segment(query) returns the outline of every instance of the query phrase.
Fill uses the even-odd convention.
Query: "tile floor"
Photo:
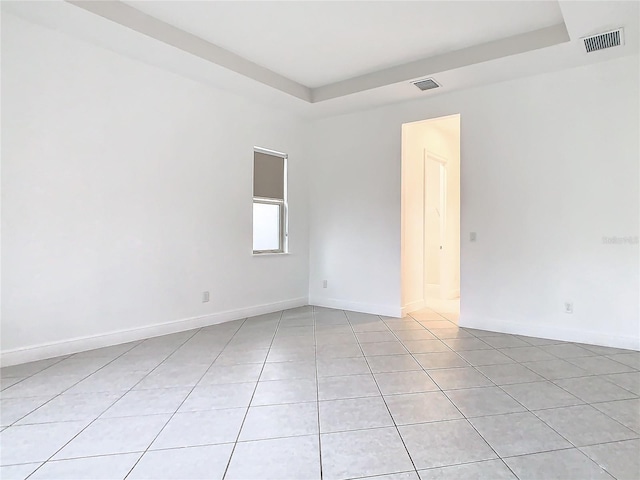
[[[475,479],[640,479],[640,352],[629,351],[457,328],[457,315],[426,310],[401,319],[306,307],[200,329],[2,369],[0,479],[217,479]]]

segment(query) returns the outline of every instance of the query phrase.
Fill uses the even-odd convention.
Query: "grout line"
[[[312,307],[312,315],[314,327],[314,359],[315,367],[316,399],[317,418],[318,436],[319,461],[320,463],[319,467],[320,469],[320,480],[324,479],[323,478],[322,448],[322,443],[320,421],[320,404],[319,385],[318,362],[317,350],[318,350],[316,330],[317,323],[316,320],[316,314],[315,307]]]
[[[494,387],[489,386],[469,387],[458,389],[449,389],[446,391],[453,390],[459,390],[471,388],[491,388],[498,387],[502,392],[506,394],[525,409],[523,412],[509,412],[512,413],[532,413],[535,417],[541,421],[557,434],[559,435],[571,444],[575,448],[579,448],[571,442],[549,425],[537,416],[534,411],[529,410],[529,409],[503,389],[501,385],[499,385],[494,382],[481,371],[477,368],[484,366],[493,366],[491,365],[471,365],[463,356],[462,358],[469,364],[469,367],[473,368],[477,372],[484,376]],[[483,415],[468,417],[462,412],[458,409],[460,413],[476,431],[490,447],[496,454],[498,458],[503,459],[484,438],[471,422],[468,421],[468,418],[480,418],[485,417],[506,415],[510,413],[500,413],[488,415]],[[521,363],[524,363],[510,357],[509,358],[513,361],[505,364],[495,364],[498,365],[520,365],[529,370],[526,366]],[[578,406],[591,405],[578,397],[577,397],[570,392],[566,392],[575,397],[579,400],[584,403],[573,405],[570,406]],[[396,331],[389,329],[403,346],[404,346],[403,340],[402,340],[397,336]],[[484,350],[492,350],[497,351],[504,354],[500,349],[487,344],[490,348]],[[459,352],[454,350],[448,345],[440,339],[438,339],[453,351],[460,356]],[[612,419],[614,420],[625,428],[635,433],[633,430],[617,421],[618,420]],[[440,388],[436,381],[433,382],[439,387],[441,392],[449,398],[445,391]],[[560,360],[566,361],[566,359],[561,358],[548,352],[546,352]],[[556,384],[545,378],[544,376],[540,375],[542,379],[543,378],[545,382]],[[418,363],[422,368],[425,373],[430,376],[428,371],[418,362]],[[598,374],[592,374],[584,377],[578,377],[583,378],[594,376],[598,376]],[[531,347],[545,351],[544,350],[535,345],[531,345]],[[430,330],[419,322],[418,322],[424,328],[431,333]],[[408,352],[413,358],[417,361],[414,356],[414,353]],[[564,408],[562,407],[550,407],[547,409]],[[482,341],[482,338],[473,336],[473,338],[476,338]],[[449,399],[449,400],[457,409],[457,406]],[[440,352],[424,352],[427,353],[442,353]],[[419,422],[422,423],[434,423],[432,422]],[[600,355],[592,355],[588,357],[598,356]],[[526,383],[537,383],[535,382],[523,382]],[[514,348],[522,348],[522,347],[511,347]],[[511,470],[509,466],[505,465],[510,470]],[[530,347],[523,347],[528,349]],[[420,354],[417,351],[416,354]],[[367,358],[366,354],[364,358]],[[464,366],[459,368],[465,368]],[[502,347],[505,348],[510,348],[508,347]],[[537,453],[542,453],[540,452],[534,452]],[[406,341],[411,341],[410,339]],[[570,361],[569,363],[573,365]],[[612,381],[608,383],[613,383]],[[374,376],[375,379],[375,373]],[[377,384],[377,378],[376,381]],[[388,324],[387,327],[388,329]],[[360,344],[359,340],[358,341]],[[406,350],[406,345],[405,348]],[[543,409],[538,409],[541,410]],[[600,412],[603,413],[605,412]],[[515,472],[514,473],[515,476]]]
[[[525,410],[524,412],[515,412],[491,415],[489,416],[497,416],[521,413],[529,413],[534,415],[538,420],[543,421],[539,417],[506,391],[499,385],[492,380],[476,367],[478,366],[472,365],[473,369],[482,375],[501,391],[507,395],[518,404],[522,406]],[[460,412],[468,422],[480,436],[490,447],[503,462],[508,469],[518,478],[519,478],[511,468],[503,459],[484,436],[478,430],[468,418],[480,418],[478,417],[467,417],[464,413]],[[565,440],[575,448],[575,445],[570,441],[545,422],[542,422],[546,425],[558,435]],[[514,359],[511,360],[514,360],[514,364],[520,365],[522,364]],[[488,388],[486,387],[470,387],[473,388]],[[535,453],[545,453],[543,452],[532,452]],[[504,364],[505,365],[509,365],[512,363]],[[549,451],[555,451],[554,449]],[[445,395],[447,394],[443,391]]]
[[[465,387],[457,389],[447,389],[447,391],[452,390],[460,390],[474,388],[499,388],[501,392],[505,394],[525,409],[521,412],[514,412],[500,413],[468,417],[462,412],[454,402],[450,400],[446,392],[431,377],[428,370],[419,362],[416,360],[415,355],[420,355],[424,353],[444,353],[442,352],[410,352],[403,342],[408,341],[414,341],[409,339],[402,341],[396,333],[405,330],[392,330],[381,317],[377,317],[382,321],[386,328],[402,346],[417,364],[418,369],[410,371],[422,371],[431,379],[440,392],[444,394],[449,401],[458,411],[463,418],[447,420],[451,421],[465,419],[494,452],[499,459],[513,472],[503,459],[486,440],[469,420],[470,419],[521,413],[530,413],[534,415],[536,419],[542,422],[558,435],[566,440],[572,446],[564,448],[545,451],[546,452],[551,452],[575,448],[588,458],[593,463],[598,464],[580,449],[596,445],[612,444],[624,441],[633,441],[639,437],[636,437],[624,440],[614,440],[606,442],[601,442],[579,447],[567,439],[538,416],[535,412],[578,406],[583,406],[588,405],[598,412],[604,415],[630,431],[636,434],[640,433],[633,430],[607,414],[594,407],[594,404],[638,399],[638,395],[605,378],[605,375],[614,375],[605,373],[601,374],[592,373],[585,371],[588,375],[567,378],[586,378],[597,377],[614,386],[628,392],[632,398],[615,400],[608,400],[596,402],[586,402],[554,382],[559,381],[566,380],[566,378],[551,380],[527,367],[524,363],[530,363],[533,361],[527,360],[523,362],[509,357],[513,361],[506,364],[495,364],[496,366],[519,365],[539,375],[542,379],[537,381],[518,383],[519,384],[540,383],[544,382],[549,383],[560,388],[583,403],[572,405],[567,405],[531,410],[524,405],[506,391],[503,387],[518,384],[499,385],[478,369],[494,365],[471,365],[460,353],[449,346],[445,341],[455,339],[443,339],[436,337],[435,339],[446,346],[451,352],[455,353],[467,363],[467,367],[458,367],[461,368],[471,368],[484,377],[491,383],[487,386],[471,387]],[[348,314],[344,311],[340,310],[336,310],[336,312],[340,311],[347,319],[347,324],[339,324],[342,325],[348,325],[362,354],[361,356],[345,358],[364,358],[369,370],[369,374],[373,377],[381,397],[393,422],[407,452],[416,472],[417,470],[400,432],[399,427],[392,415],[385,398],[386,396],[401,395],[407,395],[410,393],[401,393],[384,395],[381,390],[376,375],[383,373],[402,373],[403,371],[374,373],[369,362],[369,357],[378,357],[381,355],[370,355],[368,356],[364,353],[363,344],[357,336],[361,333],[370,333],[366,331],[362,332],[355,332],[354,325],[350,320]],[[102,413],[83,428],[79,432],[32,472],[29,476],[33,475],[37,471],[76,438],[98,419],[116,403],[143,381],[157,369],[171,358],[188,342],[204,329],[198,329],[175,349],[157,365],[147,373],[130,388],[119,397],[112,402]],[[232,451],[226,466],[224,475],[226,476],[229,467],[237,444],[242,443],[239,439],[241,433],[258,386],[268,359],[268,356],[274,346],[274,343],[281,328],[286,329],[287,327],[281,325],[283,319],[284,311],[280,311],[280,316],[277,323],[269,346],[267,350],[267,355],[261,365],[262,365],[250,402],[243,419],[237,436],[235,442],[223,442],[210,445],[228,444],[233,443]],[[182,401],[180,405],[173,413],[129,471],[128,476],[148,450],[151,445],[163,431],[185,401],[213,366],[215,362],[229,344],[241,330],[246,323],[246,317],[238,327],[212,361],[196,383]],[[316,369],[316,403],[318,415],[318,438],[320,453],[320,470],[322,478],[322,462],[321,445],[320,414],[319,382],[320,378],[318,375],[318,354],[316,311],[314,307],[311,307],[311,314],[313,327],[314,349],[314,358]],[[83,381],[92,376],[149,339],[138,342],[129,349],[114,358],[95,371],[84,377],[32,411],[23,416],[9,426],[14,426],[19,421],[46,404],[57,398]],[[32,377],[60,363],[67,359],[73,358],[73,355],[64,357],[60,360],[25,378],[22,381]],[[553,360],[538,360],[541,361],[552,361],[558,359],[580,368],[565,358],[562,358],[549,352],[546,352],[555,357]],[[504,347],[500,348],[487,345],[491,348],[482,351],[494,350],[504,354],[503,350],[510,348],[520,348],[518,347]],[[631,366],[609,359],[624,366],[633,369],[628,372],[617,372],[620,373],[638,373],[638,370]],[[343,430],[350,431],[366,430],[384,428],[390,428],[392,425],[386,426],[375,427],[353,430]],[[545,452],[534,452],[520,455],[505,456],[504,458],[533,455]],[[408,331],[418,331],[423,329],[433,334],[427,327],[418,321],[416,321],[422,328]],[[592,352],[594,354],[584,358],[598,357],[603,358],[609,358],[604,354],[600,354]],[[107,454],[91,455],[84,457],[73,457],[80,458],[95,457],[117,455],[115,454]],[[441,422],[444,420],[438,420],[431,422],[422,422],[406,425],[412,425]],[[183,448],[189,448],[192,446],[184,446],[182,447],[174,447],[160,450],[169,450]],[[470,332],[471,338],[479,339],[483,342],[482,337],[477,337]],[[544,351],[544,349],[536,345],[531,345],[533,348]],[[100,393],[108,393],[106,392],[86,392],[83,394]],[[297,436],[290,435],[285,437],[274,437],[277,438],[288,438]],[[290,361],[272,362],[270,363],[289,363]],[[154,415],[156,414],[150,414],[148,415],[133,415],[136,417]],[[351,397],[354,398],[373,398],[370,396],[366,397]],[[291,403],[313,403],[311,402],[288,402]],[[62,422],[39,422],[42,423],[64,423]],[[328,360],[341,360],[341,358],[332,358]],[[296,335],[289,337],[281,337],[284,338],[296,338]],[[160,389],[173,388],[175,387],[160,387]],[[290,345],[284,345],[285,348],[290,348]],[[208,409],[204,411],[213,410],[221,410],[219,409]],[[575,344],[572,342],[562,342],[569,344]],[[352,376],[349,374],[337,376]],[[237,383],[250,383],[248,382],[234,382]],[[282,405],[282,403],[272,404],[275,405]],[[115,418],[127,418],[125,417],[112,417]],[[138,452],[125,452],[128,453],[140,453]],[[478,463],[476,462],[465,462],[468,463]],[[359,478],[369,478],[367,477],[356,477]],[[454,367],[444,367],[447,368],[456,368]],[[421,392],[411,392],[414,393],[423,393]],[[184,389],[189,388],[186,385]],[[155,390],[159,388],[151,388]],[[369,342],[364,342],[365,345]]]
[[[264,362],[262,363],[262,367],[247,407],[235,440],[224,471],[222,478],[224,480],[228,472],[237,445],[250,409],[258,387],[260,383],[260,377],[261,377],[268,359],[273,343],[280,326],[284,312],[285,311],[280,311],[280,315],[274,331],[271,340]]]
[[[506,463],[494,448],[480,433],[474,425],[470,422],[468,418],[452,400],[448,396],[445,392],[440,386],[429,374],[427,370],[423,368],[424,372],[438,388],[440,392],[456,409],[462,418],[457,420],[464,419],[469,426],[474,429],[479,436],[485,443],[493,452],[496,456],[497,459],[500,459],[507,469],[513,473],[516,478],[518,478],[517,476]],[[464,360],[476,371],[485,377],[490,382],[495,385],[488,377],[478,370],[473,366],[456,351],[451,348],[450,346],[445,343],[446,346],[448,347]],[[416,362],[417,360],[410,351],[410,353]],[[418,364],[422,367],[419,361]]]
[[[125,392],[113,402],[96,417],[92,420],[75,435],[57,450],[26,478],[30,477],[47,463],[52,460],[52,458],[92,425],[105,412],[134,388],[137,383],[133,387]],[[60,395],[77,385],[82,381],[90,377],[126,354],[146,341],[146,340],[137,344],[130,349],[122,353],[99,369],[84,378],[75,384],[64,390]],[[149,372],[144,378],[157,368],[173,354],[173,353],[168,356]],[[200,330],[198,329],[182,343],[176,348],[176,350],[196,334]]]
[[[590,457],[585,453],[578,447],[570,447],[566,448],[539,452],[517,455],[513,455],[505,458],[509,459],[514,458],[525,457],[540,454],[559,452],[570,450],[575,450],[577,451],[592,464],[597,468],[598,468],[606,474],[610,476],[612,480],[616,479],[613,474],[598,464],[595,460]],[[615,442],[605,442],[608,443],[617,443]],[[521,478],[518,475],[517,478]],[[506,462],[502,461],[506,464]]]
[[[12,426],[21,426],[15,424],[29,415],[62,395],[82,382],[109,365],[136,347],[138,345],[135,345],[118,355],[93,372],[80,379],[79,381],[71,385],[60,393],[56,394],[48,400],[19,418],[4,428]],[[21,424],[24,425],[29,425],[45,423],[60,423],[74,421],[73,419],[61,422],[38,422],[31,424]],[[41,397],[39,394],[35,396],[27,397],[10,397],[5,399],[35,398]],[[84,394],[109,393],[107,392],[85,392]],[[72,357],[70,356],[50,366],[48,368]],[[47,369],[44,369],[38,373],[42,373]],[[42,395],[42,397],[48,396],[50,395]],[[84,393],[80,393],[77,395],[81,395]],[[114,401],[118,401],[120,397]],[[109,409],[112,404],[109,404]]]
[[[459,408],[448,396],[445,392],[435,380],[431,377],[426,369],[418,361],[418,364],[422,367],[424,372],[438,388],[441,394],[443,394],[447,399],[456,409],[469,426],[470,425],[474,429],[479,436],[485,443],[493,452],[500,461],[504,464],[506,468],[510,471],[518,478],[511,468],[506,463],[490,443],[481,434],[468,418]],[[442,342],[459,356],[465,361],[477,372],[479,373],[495,386],[497,386],[494,382],[480,371],[457,352],[448,345],[446,343]],[[409,352],[412,356],[415,362],[418,360],[414,357],[413,353]],[[392,332],[396,337],[400,341],[395,332]],[[432,333],[429,329],[425,327],[430,333]],[[479,338],[474,336],[473,338]],[[466,368],[465,366],[461,368]]]
[[[127,478],[135,468],[155,441],[173,418],[184,403],[202,379],[207,373],[220,355],[242,327],[246,321],[246,317],[229,339],[215,357],[197,382],[192,387],[189,392],[179,404],[174,412],[170,414],[169,418],[144,450],[142,454],[123,478]],[[177,351],[206,327],[201,327],[183,343],[181,344],[159,365],[156,368],[173,356]],[[155,368],[144,377],[131,388],[127,393],[131,391],[155,370]],[[185,389],[189,388],[185,385]]]
[[[416,473],[420,479],[418,470],[405,470],[403,471],[396,472],[389,474],[385,474],[379,475],[381,474],[369,475],[365,476],[351,477],[347,480],[374,480],[383,478],[390,477],[403,474]]]
[[[70,355],[66,355],[59,357],[61,359],[56,362],[52,363],[52,364],[42,368],[42,369],[29,375],[25,376],[15,383],[9,386],[4,388],[0,388],[0,391],[4,391],[9,389],[38,374],[43,372],[49,368],[62,362],[67,359],[72,357],[75,353]],[[6,377],[7,379],[14,378],[21,378],[19,377]],[[11,368],[11,366],[7,367],[0,367],[1,368]],[[0,382],[2,379],[0,376]],[[33,362],[28,362],[31,363]]]
[[[537,416],[535,412],[541,412],[565,408],[592,406],[592,404],[583,403],[556,407],[550,407],[542,409],[517,411],[500,413],[493,413],[480,415],[464,416],[464,418],[473,419],[487,418],[513,414],[527,413],[529,412]],[[376,398],[377,395],[351,397],[322,400],[318,402],[310,401],[267,404],[256,406],[256,408],[290,405],[322,403],[328,403],[346,400],[355,400]],[[468,389],[461,389],[457,390],[426,390],[407,393],[389,394],[383,394],[384,397],[393,397],[411,395],[418,395],[426,393],[436,393],[440,391],[446,395],[451,391],[470,390]],[[161,415],[167,415],[170,413],[152,413],[154,414],[134,415],[124,415],[116,417],[104,417],[101,419],[132,418],[149,417]],[[228,407],[221,408],[194,410],[180,413],[189,413],[219,411],[230,410],[237,410],[244,407]],[[409,426],[443,422],[462,419],[460,418],[455,419],[424,421],[400,424],[400,426]],[[365,427],[356,429],[338,430],[324,433],[342,433],[357,430],[366,430],[386,427]],[[44,425],[54,423],[72,423],[78,421],[64,421],[62,422],[43,422],[29,425]],[[279,437],[269,437],[272,438],[283,438],[303,436],[308,436],[312,434],[295,434]],[[640,439],[640,433],[636,433],[628,426],[621,424],[625,428],[635,433]],[[238,440],[238,443],[258,441],[254,439],[250,440]],[[490,386],[483,387],[474,387],[470,389],[478,389],[495,388]],[[179,448],[184,447],[165,447],[157,450]],[[105,453],[106,454],[88,455],[91,456],[104,456],[113,454]],[[595,444],[623,441],[624,440],[614,440],[610,442],[599,442]],[[228,442],[221,442],[210,444],[234,443],[230,441]],[[595,409],[597,412],[607,416],[605,413]],[[611,417],[612,421],[620,422]],[[362,374],[359,376],[365,376],[370,374]],[[392,372],[395,373],[405,373],[403,372]]]
[[[184,398],[173,413],[171,413],[168,419],[149,444],[144,450],[142,454],[134,464],[124,478],[127,478],[143,457],[153,443],[163,431],[182,405],[191,394],[200,381],[211,367],[220,354],[224,350],[224,346],[213,360],[200,378],[191,389],[189,393]],[[190,340],[195,337],[198,333],[202,331],[204,327],[195,330],[197,331],[176,348],[166,359],[133,386],[127,393],[131,392],[138,385],[152,373],[157,368],[170,358],[183,346]],[[227,345],[239,330],[246,320],[245,318],[240,326],[233,334],[225,346]],[[185,389],[189,388],[185,385]]]
[[[381,390],[378,382],[372,370],[366,355],[365,355],[360,341],[355,333],[354,327],[345,311],[347,319],[356,339],[359,347],[362,352],[364,358],[368,368],[369,368],[370,374],[374,381],[389,415],[397,434],[400,439],[415,472],[419,477],[417,466],[416,468],[415,462],[411,455],[403,437],[402,436],[398,426],[392,414],[385,398]],[[381,322],[388,328],[382,319],[378,317]],[[405,349],[407,348],[401,343]],[[390,427],[382,427],[386,429]]]
[[[570,392],[559,385],[552,382],[551,383],[584,403],[578,404],[568,405],[530,410],[526,407],[528,411],[534,415],[564,438],[566,438],[558,432],[548,423],[537,415],[536,412],[575,407],[582,407],[587,406],[602,414],[626,429],[636,434],[636,438],[640,437],[640,433],[627,426],[618,420],[605,413],[593,406],[593,404],[602,403],[608,403],[611,401],[599,402],[588,402]],[[627,398],[629,399],[611,400],[612,401],[616,401],[633,400],[633,398]],[[573,444],[567,437],[566,440]],[[507,395],[511,396],[506,390]],[[580,448],[576,445],[573,445],[577,448]],[[619,442],[623,440],[615,440]],[[608,441],[603,443],[609,443]]]
[[[522,457],[544,453],[593,447],[594,446],[614,444],[622,442],[637,441],[639,438],[632,438],[621,440],[614,440],[577,447],[571,446],[537,452],[505,456],[501,458],[506,458]],[[88,455],[57,460],[50,460],[53,462],[58,462],[88,458],[105,457],[125,455],[138,453],[143,454],[145,450],[138,450],[134,451]],[[152,450],[152,452],[179,450],[209,446],[226,445],[230,445],[234,443],[232,440],[227,442],[211,443],[204,443],[195,445],[168,447]],[[358,432],[362,431],[386,429],[393,427],[389,425],[387,426],[381,426],[339,431],[325,433],[330,435],[336,433]],[[420,425],[434,423],[445,423],[462,420],[464,419],[451,419],[447,420],[401,425],[399,426],[407,426]],[[308,434],[274,437],[263,440],[272,440],[303,437],[311,436]],[[494,458],[495,459],[479,460],[455,464],[443,465],[442,467],[482,462],[495,460],[499,460],[500,458]],[[43,461],[33,461],[4,465],[2,466],[8,466],[25,465],[37,463],[41,463]],[[236,443],[249,443],[262,440],[244,440]],[[427,467],[419,470],[427,470],[441,467]],[[380,474],[370,475],[376,478]],[[375,398],[373,397],[364,397],[367,398]]]
[[[546,422],[537,415],[536,416],[535,411],[530,410],[530,409],[520,402],[501,387],[505,385],[499,385],[494,382],[481,371],[476,367],[486,366],[490,365],[471,365],[475,370],[484,376],[494,385],[500,389],[500,390],[511,398],[525,409],[525,412],[510,412],[514,414],[519,413],[529,413],[534,415],[536,419],[543,422],[547,426],[558,435],[570,444],[574,448],[580,448],[567,438]],[[482,416],[474,417],[468,417],[463,414],[464,417],[468,422],[485,441],[494,451],[503,462],[510,471],[518,478],[515,472],[511,469],[509,465],[504,462],[503,457],[497,454],[497,453],[489,443],[476,428],[467,418],[480,418]],[[566,392],[579,400],[585,403],[574,405],[570,406],[582,406],[587,405],[592,406],[588,402],[584,402],[584,400],[576,396],[565,390]],[[548,382],[561,388],[563,388],[541,375],[539,375],[543,378],[545,378],[545,382]],[[487,415],[483,416],[482,417],[495,416],[508,415],[511,413],[504,413],[500,414]],[[511,360],[514,360],[514,364],[520,365],[526,368],[526,366],[522,364],[523,362],[518,361],[514,359]],[[530,455],[538,453],[546,453],[544,452],[532,452],[534,453],[523,454],[522,456],[526,455]],[[563,408],[565,407],[549,407],[548,409]],[[621,424],[624,427],[628,429],[633,432],[634,431],[625,426]],[[488,388],[486,387],[470,387],[473,388]],[[499,351],[500,349],[494,347],[494,350]],[[499,364],[502,365],[511,365],[511,363],[506,364]],[[526,382],[529,383],[537,383],[535,382]],[[596,411],[595,407],[591,407]],[[550,450],[548,451],[558,451],[556,450]],[[534,346],[536,348],[540,348],[535,346]],[[444,391],[442,392],[446,395]],[[571,362],[567,362],[572,364]],[[592,461],[594,460],[589,459]],[[565,359],[560,359],[563,360]],[[584,377],[579,377],[582,378]],[[493,387],[488,387],[491,388]]]
[[[246,322],[247,318],[245,318],[221,349],[204,372],[200,377],[177,407],[175,411],[171,413],[168,419],[151,441],[142,454],[124,477],[125,480],[128,477],[148,451],[151,446],[164,430],[177,413],[181,407],[193,392],[200,382],[209,371],[215,362]],[[178,351],[178,350],[199,333],[206,327],[202,327],[184,342],[170,355],[165,360],[165,361]],[[135,384],[130,391],[147,377],[148,375]]]

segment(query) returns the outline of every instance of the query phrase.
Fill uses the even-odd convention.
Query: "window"
[[[276,253],[287,253],[287,155],[281,153],[255,147],[254,152],[253,216],[253,254]]]

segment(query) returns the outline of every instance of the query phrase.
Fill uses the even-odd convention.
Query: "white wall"
[[[307,303],[308,254],[307,174],[304,125],[296,118],[138,62],[6,14],[2,14],[2,360],[6,364],[183,329]],[[289,153],[290,256],[252,257],[252,179],[253,149],[254,145]],[[211,291],[211,302],[200,302],[204,290]]]
[[[310,160],[311,223],[310,302],[389,314],[400,314],[400,152],[402,123],[461,113],[461,324],[480,328],[626,347],[639,348],[639,249],[637,244],[605,245],[602,236],[637,236],[639,232],[639,132],[638,56],[634,56],[578,68],[463,91],[314,122]],[[574,302],[574,314],[563,313],[565,300]],[[469,232],[477,232],[477,243],[468,243]],[[330,288],[322,289],[322,279],[328,279]]]
[[[401,313],[400,152],[401,123],[461,113],[461,218],[462,324],[481,328],[639,348],[638,245],[604,245],[602,236],[637,236],[639,214],[638,57],[629,57],[600,64],[452,93],[418,101],[307,123],[290,116],[3,14],[2,19],[2,360],[5,364],[169,332],[305,303],[309,294],[311,303],[391,315]],[[253,145],[289,153],[290,256],[251,257],[251,168]],[[574,301],[574,315],[562,313],[564,300]],[[211,303],[200,303],[203,290],[211,290]],[[478,231],[478,243],[468,244],[469,231]]]

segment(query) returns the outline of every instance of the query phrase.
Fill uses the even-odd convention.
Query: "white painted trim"
[[[356,312],[400,318],[402,309],[398,306],[370,304],[368,303],[355,302],[342,299],[338,299],[322,297],[310,297],[309,304],[314,306],[352,311]]]
[[[410,313],[414,312],[421,309],[425,308],[426,304],[424,299],[423,299],[408,303],[407,305],[403,306],[401,312],[401,316],[404,317]]]
[[[437,154],[426,149],[425,150],[425,154],[427,158],[430,158],[437,162],[441,164],[446,165],[448,164],[448,159],[443,156]]]
[[[301,297],[287,300],[226,311],[200,316],[187,318],[133,329],[123,330],[92,336],[75,338],[63,341],[44,344],[0,352],[0,365],[7,366],[71,354],[93,349],[111,346],[194,329],[249,317],[307,305],[309,300],[305,297]]]
[[[640,350],[640,337],[635,337],[610,335],[588,330],[567,328],[553,326],[505,321],[496,319],[478,318],[471,317],[467,314],[461,313],[459,322],[459,326],[502,333],[512,334],[557,340],[580,343],[635,350]]]
[[[137,9],[121,1],[100,1],[66,0],[68,3],[143,34],[147,36],[235,72],[308,102],[311,102],[311,92],[309,88],[219,46],[144,13]]]
[[[565,23],[555,25],[505,38],[410,62],[319,87],[311,89],[311,102],[315,103],[389,85],[395,83],[406,82],[427,77],[434,77],[438,73],[523,53],[571,41]]]
[[[254,152],[260,153],[273,156],[276,156],[284,159],[288,159],[288,154],[281,152],[269,149],[256,146],[254,146]]]
[[[387,68],[315,88],[310,88],[197,36],[153,17],[121,1],[105,1],[65,0],[70,4],[179,49],[300,99],[308,103],[315,103],[397,83],[421,79],[443,72],[523,53],[571,41],[564,22],[559,24],[438,55]]]

